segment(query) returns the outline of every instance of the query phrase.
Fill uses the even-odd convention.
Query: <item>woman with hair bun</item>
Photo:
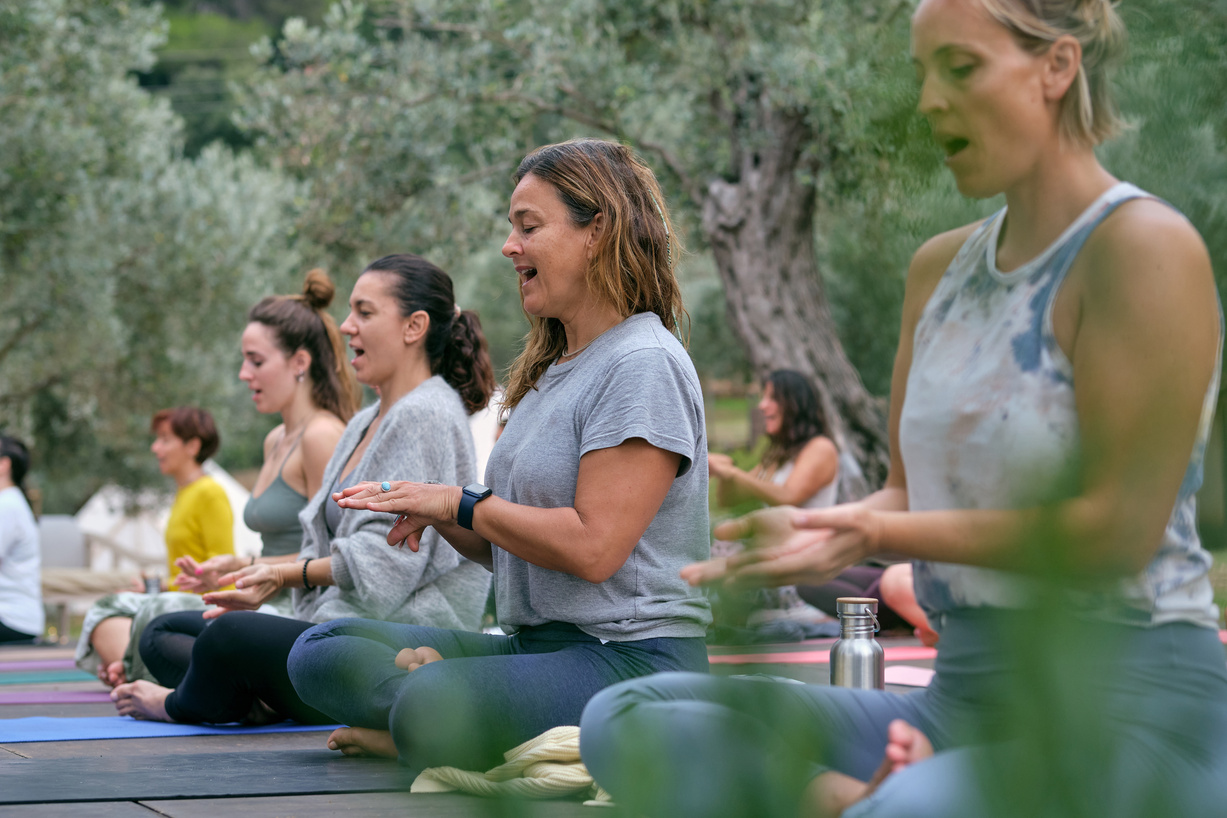
[[[511,414],[488,462],[485,485],[397,480],[356,484],[335,495],[346,513],[400,515],[387,540],[413,549],[439,535],[461,554],[493,569],[498,622],[507,634],[476,634],[350,619],[324,624],[301,635],[290,657],[290,675],[302,699],[350,727],[333,732],[328,745],[347,753],[394,756],[414,768],[443,765],[481,771],[502,761],[504,752],[554,726],[575,724],[590,696],[615,681],[668,669],[707,670],[704,635],[710,616],[706,600],[679,578],[681,566],[708,553],[707,473],[702,394],[692,363],[675,334],[683,312],[674,266],[680,254],[659,187],[650,170],[622,145],[592,138],[541,147],[520,163],[508,213],[512,228],[502,253],[513,262],[530,328],[524,351],[512,366],[505,405]]]
[[[30,641],[41,635],[46,624],[41,595],[40,551],[38,527],[23,490],[23,485],[30,461],[28,449],[19,439],[0,434],[0,643]]]
[[[151,623],[140,643],[140,653],[160,684],[141,681],[117,687],[112,696],[120,713],[154,720],[215,723],[292,719],[305,723],[327,723],[330,719],[297,696],[287,674],[286,660],[295,639],[315,623],[354,616],[437,627],[476,630],[489,588],[488,573],[431,535],[416,553],[387,548],[386,539],[394,521],[387,514],[340,509],[331,495],[354,483],[369,479],[475,481],[475,453],[467,415],[487,405],[493,386],[493,371],[477,315],[456,308],[450,277],[421,257],[405,254],[384,257],[370,264],[353,286],[349,314],[338,330],[348,337],[357,380],[377,390],[379,401],[352,416],[324,469],[320,485],[299,515],[303,539],[295,559],[258,562],[217,578],[218,584],[233,584],[235,589],[206,592],[203,602],[217,606],[202,613],[173,614]],[[293,618],[256,612],[285,588],[291,590]]]
[[[263,544],[259,562],[294,561],[301,545],[302,528],[297,515],[319,487],[326,464],[348,420],[358,408],[359,387],[345,360],[344,345],[328,309],[335,292],[334,284],[322,269],[307,272],[301,294],[267,296],[251,308],[241,342],[243,359],[238,378],[249,386],[257,412],[281,415],[282,422],[265,437],[263,464],[243,514],[246,527],[260,534]],[[254,561],[229,551],[211,556],[194,551],[183,553],[169,553],[171,590],[186,592],[151,597],[118,593],[88,616],[78,659],[82,667],[96,672],[111,686],[138,679],[155,680],[155,674],[143,662],[136,644],[150,622],[158,620],[162,628],[172,621],[179,655],[174,661],[186,665],[194,635],[201,629],[200,612],[206,607],[199,595],[220,588],[217,579]],[[267,601],[275,609],[288,614],[291,600],[287,591]],[[214,514],[217,529],[223,528],[223,517]],[[172,612],[182,615],[159,619]]]
[[[301,295],[265,297],[250,310],[241,342],[244,359],[238,377],[248,386],[257,411],[266,414],[279,413],[283,421],[264,438],[264,461],[243,514],[245,525],[262,537],[261,564],[296,560],[303,536],[298,514],[321,487],[324,470],[347,423],[359,407],[359,386],[345,359],[345,349],[337,326],[327,311],[336,289],[324,270],[314,269],[307,273]],[[243,568],[249,561],[232,555],[199,563],[187,556],[175,563],[182,572],[175,581],[182,590],[200,593],[218,589],[217,578]],[[288,613],[289,597],[287,592],[276,598]]]
[[[582,759],[595,778],[629,813],[648,816],[839,816],[861,818],[1100,815],[1115,818],[1223,815],[1227,804],[1227,672],[1206,552],[1195,527],[1195,505],[1220,377],[1223,323],[1208,252],[1196,229],[1170,205],[1108,173],[1093,149],[1119,125],[1107,71],[1123,49],[1124,27],[1109,0],[921,0],[912,16],[911,51],[919,80],[919,112],[926,117],[960,192],[979,199],[1004,194],[1005,206],[986,219],[942,234],[920,246],[909,267],[890,401],[891,464],[885,487],[860,502],[809,511],[763,510],[716,530],[754,545],[744,556],[687,567],[694,583],[819,583],[863,559],[893,553],[913,560],[916,595],[940,637],[932,683],[915,694],[666,674],[613,687],[592,700],[581,724]]]

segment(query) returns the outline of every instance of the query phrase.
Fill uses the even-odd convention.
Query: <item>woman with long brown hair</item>
[[[504,752],[554,726],[574,724],[592,694],[619,680],[667,669],[705,670],[708,605],[677,573],[685,563],[708,552],[706,444],[701,393],[695,370],[675,333],[683,312],[674,268],[679,252],[659,188],[650,170],[622,145],[588,138],[537,149],[520,163],[508,214],[513,228],[502,252],[512,261],[531,326],[524,353],[513,364],[505,405],[511,414],[486,468],[488,487],[388,481],[353,486],[336,495],[341,507],[400,515],[387,541],[415,548],[425,529],[436,531],[461,554],[493,570],[498,621],[510,635],[472,634],[359,620],[340,620],[305,632],[290,656],[290,676],[303,700],[351,727],[334,732],[328,746],[347,752],[396,756],[413,767],[448,765],[480,770],[500,762]]]

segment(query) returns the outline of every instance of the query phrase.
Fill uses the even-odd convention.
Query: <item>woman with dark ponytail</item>
[[[15,438],[0,434],[0,643],[32,640],[42,633],[45,623],[41,596],[40,551],[38,528],[23,490],[23,481],[29,466],[29,454],[25,445]]]
[[[474,446],[467,415],[487,404],[493,387],[493,371],[476,315],[457,312],[450,277],[418,255],[392,255],[371,264],[356,281],[350,299],[350,313],[338,330],[348,337],[356,379],[378,391],[379,402],[353,415],[324,470],[321,485],[299,516],[304,531],[298,554],[293,560],[257,563],[217,578],[220,585],[234,584],[235,589],[206,593],[203,601],[218,607],[194,615],[198,628],[186,662],[174,639],[153,639],[166,623],[156,619],[140,642],[141,656],[161,684],[142,681],[116,688],[113,695],[120,713],[167,721],[221,723],[245,719],[290,718],[306,723],[326,723],[330,719],[299,698],[288,678],[286,660],[296,638],[313,624],[341,617],[358,617],[460,630],[477,628],[489,586],[489,574],[434,536],[426,538],[416,553],[386,547],[393,518],[373,511],[341,511],[331,495],[354,483],[369,480],[468,482],[476,479]],[[283,589],[291,589],[293,619],[254,611]]]

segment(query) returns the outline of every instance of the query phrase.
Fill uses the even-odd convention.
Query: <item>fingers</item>
[[[693,563],[684,567],[680,572],[683,579],[691,586],[700,586],[722,581],[728,576],[727,558],[717,558],[711,560]]]
[[[718,539],[734,541],[748,537],[754,530],[752,515],[747,515],[742,517],[720,523],[714,528],[714,534]]]

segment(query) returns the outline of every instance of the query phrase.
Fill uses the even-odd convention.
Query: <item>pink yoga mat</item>
[[[45,704],[76,704],[111,703],[110,694],[105,691],[24,691],[20,692],[0,692],[0,705]]]
[[[935,674],[935,670],[906,665],[891,665],[884,668],[885,683],[888,684],[917,687],[927,687]]]
[[[822,664],[829,663],[829,650],[764,653],[709,656],[709,662],[720,664]],[[936,649],[922,646],[899,646],[884,648],[885,661],[910,661],[931,660],[935,658],[937,653]]]
[[[0,662],[0,672],[71,669],[76,666],[72,659],[49,659],[47,660],[28,660],[22,661]]]

